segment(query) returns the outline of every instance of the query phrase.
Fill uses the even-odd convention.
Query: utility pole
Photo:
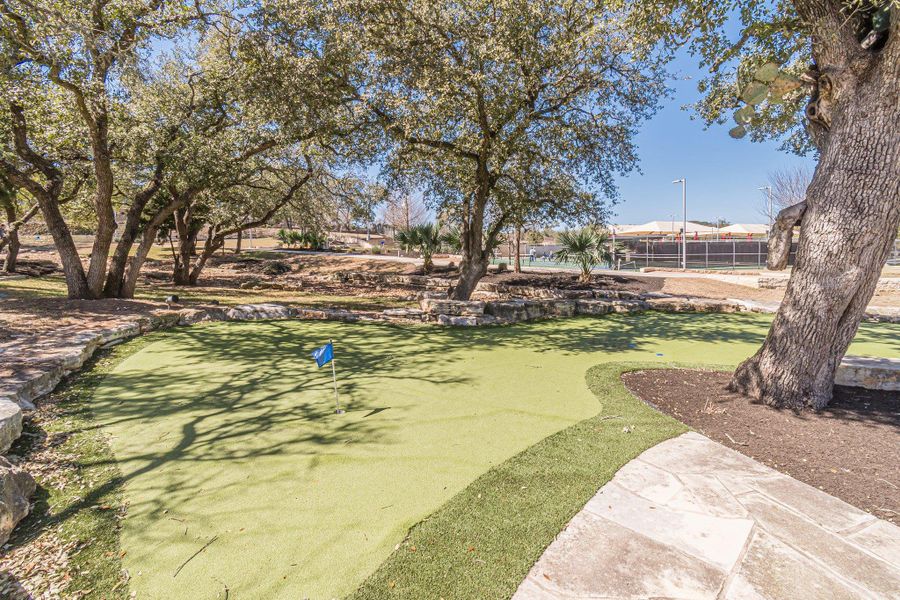
[[[772,186],[764,186],[757,188],[761,191],[767,191],[767,208],[769,223],[768,223],[770,231],[774,222],[773,213],[772,190]]]
[[[682,203],[683,217],[682,240],[683,251],[682,254],[682,268],[686,270],[687,268],[687,246],[686,239],[687,235],[686,224],[686,178],[682,178],[671,182],[675,184],[681,183],[682,187]]]

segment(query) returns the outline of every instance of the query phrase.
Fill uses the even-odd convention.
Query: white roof
[[[615,233],[621,235],[665,235],[678,234],[684,225],[682,221],[653,221],[639,225],[624,226],[620,229],[616,229]],[[686,226],[687,233],[709,234],[715,234],[716,228],[689,221],[687,221]]]
[[[722,233],[743,234],[762,235],[768,234],[769,227],[763,224],[737,223],[721,228]]]

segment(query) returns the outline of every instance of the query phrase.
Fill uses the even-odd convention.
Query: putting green
[[[122,362],[105,380],[94,397],[94,413],[106,432],[124,478],[128,513],[122,528],[123,562],[138,598],[192,599],[222,598],[227,586],[230,598],[332,598],[350,593],[389,556],[408,530],[486,471],[549,435],[598,412],[598,400],[586,389],[585,372],[603,361],[670,361],[733,365],[757,348],[770,320],[760,315],[650,315],[562,320],[478,330],[289,321],[206,325],[158,334],[158,340]],[[876,356],[900,356],[900,326],[863,326],[851,352]],[[346,415],[334,415],[330,368],[317,369],[309,352],[333,337],[338,378]]]

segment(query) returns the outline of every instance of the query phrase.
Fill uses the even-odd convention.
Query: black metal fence
[[[701,268],[716,269],[765,268],[768,243],[764,240],[731,240],[687,240],[687,268]],[[617,242],[626,248],[622,263],[636,268],[645,267],[682,268],[683,242],[670,239],[646,239],[618,238]],[[798,243],[793,242],[788,264],[793,265]]]

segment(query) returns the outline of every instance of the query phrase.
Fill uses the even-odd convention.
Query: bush
[[[268,261],[263,267],[262,271],[265,275],[272,276],[277,276],[289,273],[292,269],[288,263],[278,260]]]

